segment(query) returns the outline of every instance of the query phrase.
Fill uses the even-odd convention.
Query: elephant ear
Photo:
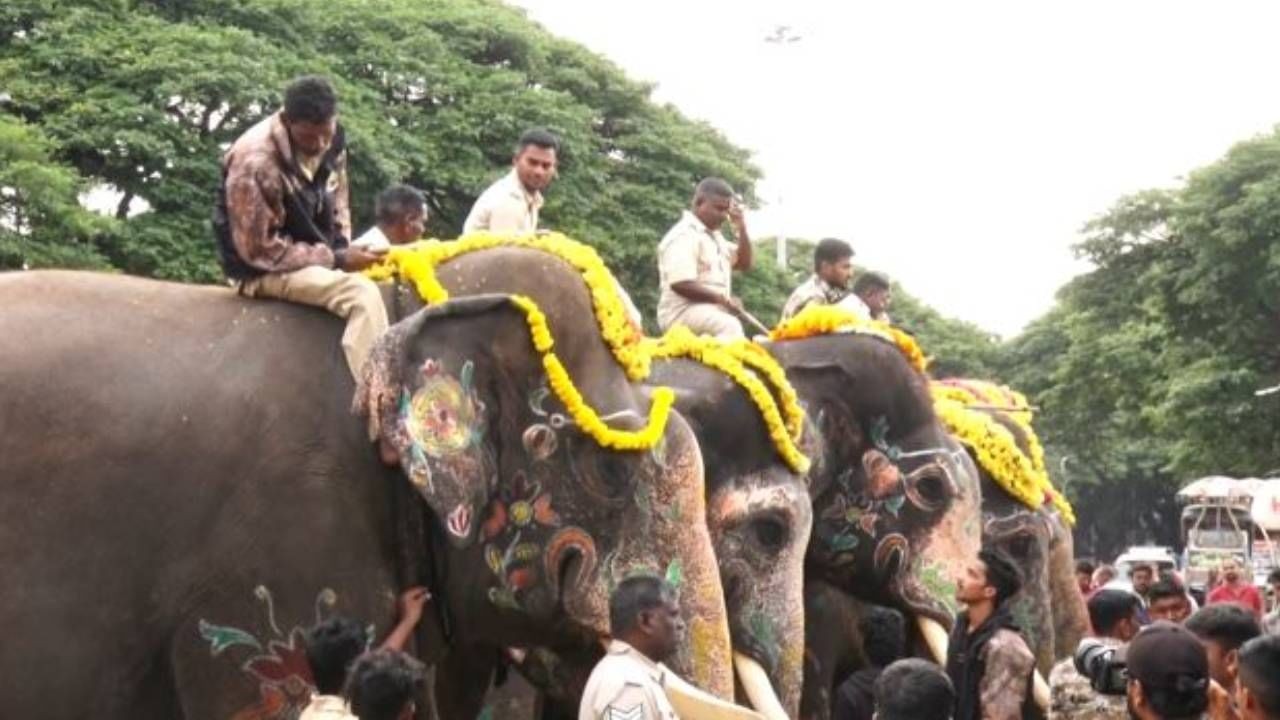
[[[363,370],[354,403],[355,412],[367,413],[371,435],[391,444],[399,453],[401,468],[444,525],[451,544],[462,547],[473,542],[477,517],[486,504],[496,472],[489,427],[499,410],[495,400],[482,395],[482,386],[496,370],[511,363],[494,357],[495,338],[513,335],[495,331],[496,321],[522,322],[507,295],[487,295],[462,298],[426,308],[392,327],[375,346]]]

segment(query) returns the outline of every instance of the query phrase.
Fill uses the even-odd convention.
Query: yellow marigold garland
[[[1030,423],[1032,413],[1025,397],[1015,391],[989,383],[965,380],[956,382],[930,383],[936,413],[948,431],[973,450],[979,464],[1011,495],[1032,509],[1039,509],[1047,498],[1070,526],[1076,521],[1073,509],[1065,497],[1052,486],[1044,464],[1043,449]],[[986,412],[970,409],[971,405],[1009,406],[1024,409],[1005,412],[1024,434],[1030,453],[1024,453],[1018,446],[1014,435]]]
[[[688,357],[718,369],[742,386],[758,407],[779,454],[797,472],[806,472],[810,461],[795,447],[803,428],[803,415],[795,392],[779,364],[762,348],[750,342],[722,343],[687,332],[659,340],[645,340],[628,321],[617,282],[593,248],[558,234],[513,237],[478,233],[452,241],[429,240],[391,249],[384,261],[364,273],[376,281],[397,277],[412,284],[426,303],[447,302],[449,293],[437,280],[435,267],[463,254],[496,247],[526,247],[556,255],[580,271],[591,294],[598,325],[607,346],[632,381],[648,377],[652,357]],[[550,387],[580,427],[603,446],[621,449],[644,449],[653,446],[662,435],[675,395],[669,388],[658,388],[654,392],[648,427],[635,433],[610,429],[582,397],[560,360],[551,351],[553,340],[544,314],[530,298],[515,295],[511,301],[525,312],[534,346],[542,355]],[[777,403],[760,378],[773,386],[782,407]]]
[[[809,305],[795,316],[782,322],[770,332],[770,339],[776,341],[808,338],[821,335],[845,333],[856,333],[877,337],[896,346],[914,367],[923,373],[927,369],[928,361],[920,347],[910,335],[882,321],[868,320],[842,308],[826,305]]]
[[[524,312],[534,347],[541,354],[551,390],[564,405],[576,424],[602,446],[622,450],[641,450],[653,447],[663,435],[674,398],[672,390],[666,387],[655,389],[647,426],[639,431],[623,431],[608,427],[585,401],[565,368],[553,352],[554,340],[544,314],[533,300],[525,296],[513,295],[510,301]]]
[[[759,410],[777,451],[792,470],[802,474],[808,471],[810,462],[795,444],[802,430],[803,412],[799,407],[794,390],[775,361],[757,346],[744,340],[725,342],[709,337],[696,335],[683,326],[675,326],[659,339],[646,341],[647,350],[654,358],[688,358],[719,370],[743,388]],[[782,411],[766,384],[766,380],[776,389],[782,401]]]
[[[612,353],[631,380],[638,381],[648,376],[649,360],[639,347],[642,336],[628,321],[625,307],[621,301],[616,280],[594,248],[557,233],[517,236],[476,233],[450,241],[430,239],[404,246],[393,247],[383,262],[364,273],[374,281],[388,280],[398,275],[402,280],[413,284],[424,301],[432,305],[448,301],[449,293],[438,281],[434,270],[437,266],[461,255],[495,247],[520,247],[540,250],[554,255],[567,262],[581,273],[590,293],[602,336]]]

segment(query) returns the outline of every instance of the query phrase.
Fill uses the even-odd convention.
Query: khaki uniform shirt
[[[815,273],[795,290],[788,299],[782,311],[781,320],[789,319],[811,304],[822,305],[837,305],[852,293],[847,289],[833,286],[824,281]]]
[[[1125,695],[1113,696],[1100,694],[1092,688],[1089,681],[1076,670],[1073,659],[1069,657],[1056,664],[1052,669],[1048,679],[1051,690],[1051,701],[1048,716],[1049,720],[1129,720]],[[1112,638],[1100,638],[1101,642],[1108,647],[1119,648],[1123,643]]]
[[[464,224],[463,234],[481,231],[504,234],[531,234],[537,231],[539,210],[543,203],[543,197],[540,192],[528,193],[514,169],[483,192],[474,205]]]
[[[657,311],[658,325],[664,330],[672,326],[689,307],[695,304],[672,289],[673,284],[686,281],[695,281],[708,288],[726,295],[731,294],[731,275],[738,253],[736,245],[727,241],[718,230],[710,230],[691,212],[686,210],[661,241],[658,248],[658,258],[660,282],[660,296]]]
[[[679,720],[664,691],[664,680],[670,670],[650,659],[625,642],[612,640],[606,655],[594,668],[587,682],[579,710],[579,720]]]
[[[328,695],[314,695],[309,705],[299,714],[299,720],[356,720],[356,716],[352,714],[343,697]]]

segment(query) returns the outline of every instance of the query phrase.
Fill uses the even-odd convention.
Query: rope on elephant
[[[1074,526],[1076,520],[1073,509],[1064,496],[1051,485],[1045,465],[1043,448],[1031,425],[1032,413],[1025,396],[1009,388],[984,381],[972,380],[931,381],[930,388],[936,413],[948,431],[973,450],[978,463],[1010,495],[1034,510],[1049,502],[1069,525]],[[1013,432],[1001,422],[1002,417],[1021,432],[1027,447],[1025,453]],[[980,410],[973,406],[1007,405],[1018,410]]]
[[[770,340],[777,341],[802,339],[831,334],[861,334],[879,338],[897,347],[914,368],[924,373],[928,366],[928,361],[920,347],[910,335],[886,322],[866,319],[842,308],[826,305],[809,305],[793,317],[782,322],[770,332]]]
[[[763,349],[747,341],[725,342],[698,337],[679,327],[658,340],[646,338],[629,320],[616,279],[593,248],[557,233],[523,236],[507,236],[479,233],[450,241],[428,240],[391,249],[383,262],[364,273],[376,281],[397,277],[414,285],[423,301],[432,304],[448,301],[449,293],[436,277],[435,267],[464,254],[497,247],[522,247],[553,254],[578,270],[589,290],[601,336],[631,381],[647,379],[653,358],[685,357],[721,371],[741,386],[756,405],[779,455],[795,472],[806,473],[810,462],[796,446],[803,428],[803,413],[795,392],[778,363]],[[649,427],[637,434],[609,429],[582,397],[565,367],[550,349],[554,343],[543,313],[531,299],[522,297],[515,301],[526,313],[535,347],[542,353],[550,387],[585,432],[603,446],[634,449],[650,448],[661,438],[663,427],[654,424],[659,417],[665,424],[667,407],[657,414],[657,403],[674,397],[670,388],[660,388],[655,392]]]

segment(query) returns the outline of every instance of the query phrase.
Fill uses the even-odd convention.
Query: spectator
[[[1133,591],[1143,600],[1144,608],[1147,604],[1148,600],[1148,593],[1154,581],[1154,573],[1153,568],[1149,565],[1135,565],[1130,572]]]
[[[407,185],[399,184],[387,188],[377,197],[375,207],[376,225],[368,230],[353,242],[352,246],[384,253],[394,245],[406,244],[419,239],[424,232],[427,214],[425,200],[421,192]]]
[[[813,258],[814,274],[794,290],[782,309],[781,320],[785,321],[811,305],[837,305],[850,295],[849,280],[853,271],[852,258],[855,253],[847,242],[834,238],[823,238],[815,248]]]
[[[873,688],[876,681],[886,668],[904,655],[905,641],[905,630],[904,619],[900,613],[888,608],[872,607],[859,623],[869,667],[856,671],[840,685],[835,694],[832,715],[833,720],[871,720],[875,709]]]
[[[657,720],[677,717],[663,689],[664,676],[671,671],[660,664],[675,651],[684,627],[674,589],[662,579],[647,574],[624,579],[610,597],[610,629],[612,637],[606,654],[594,668],[587,682],[579,709],[579,720],[622,718],[630,720]]]
[[[1078,587],[1082,596],[1087,596],[1091,593],[1092,587],[1092,578],[1095,570],[1095,566],[1091,561],[1085,560],[1080,560],[1076,562],[1075,571],[1075,575]]]
[[[1239,648],[1247,641],[1262,634],[1257,619],[1246,609],[1235,604],[1221,603],[1202,608],[1188,619],[1184,625],[1205,645],[1212,678],[1228,692],[1233,692],[1237,671]]]
[[[1239,680],[1235,694],[1236,706],[1242,720],[1280,720],[1280,636],[1269,635],[1251,640],[1242,647],[1239,654]]]
[[[316,694],[300,715],[299,720],[348,719],[352,716],[346,702],[341,695],[350,667],[370,643],[365,629],[355,621],[339,616],[334,616],[310,628],[305,637],[306,654],[316,686]],[[422,616],[424,605],[430,598],[428,591],[421,587],[413,587],[401,594],[398,602],[399,620],[381,646],[386,649],[402,650]]]
[[[732,272],[751,270],[753,258],[743,212],[735,200],[733,188],[721,178],[705,178],[697,184],[691,205],[661,240],[657,251],[660,282],[660,296],[657,311],[659,327],[664,331],[677,324],[685,326],[694,333],[729,340],[742,338],[744,334],[738,315],[743,309],[742,302],[731,294]],[[729,243],[719,231],[727,219],[733,225],[736,243]]]
[[[967,608],[958,615],[949,643],[946,669],[956,693],[955,719],[963,720],[1011,720],[1022,717],[1024,710],[1035,705],[1031,697],[1033,687],[1034,657],[1013,620],[1007,602],[1022,586],[1022,575],[1007,555],[984,547],[957,580],[956,599]]]
[[[1221,566],[1223,582],[1212,590],[1208,595],[1207,604],[1211,605],[1217,603],[1233,603],[1244,607],[1252,612],[1257,619],[1261,619],[1263,610],[1261,597],[1256,587],[1245,578],[1239,560],[1233,557],[1224,560]]]
[[[1078,672],[1071,656],[1059,662],[1050,672],[1051,703],[1048,720],[1127,720],[1129,716],[1125,698],[1121,696],[1103,695],[1094,690],[1089,680]],[[1104,589],[1092,595],[1088,602],[1089,618],[1095,634],[1104,646],[1118,649],[1133,638],[1141,627],[1138,613],[1140,601],[1137,595],[1122,590]]]
[[[951,682],[945,673],[933,663],[919,659],[906,659],[895,662],[886,668],[874,684],[874,691],[876,707],[875,720],[951,720],[955,699],[955,692]]]
[[[1094,572],[1091,585],[1091,592],[1096,592],[1116,578],[1117,572],[1113,566],[1106,564],[1102,564]]]
[[[352,666],[345,693],[354,716],[360,720],[411,720],[415,713],[415,697],[421,694],[425,673],[421,663],[400,651],[384,648],[361,655]]]
[[[1184,627],[1164,622],[1157,622],[1145,628],[1134,637],[1126,651],[1128,679],[1127,699],[1132,717],[1138,720],[1198,720],[1209,706],[1209,667],[1204,647]]]
[[[1273,605],[1271,610],[1264,618],[1262,623],[1263,631],[1268,634],[1280,634],[1280,568],[1276,568],[1269,573],[1267,581],[1271,588]]]
[[[1191,602],[1185,590],[1171,579],[1161,579],[1152,585],[1147,594],[1148,603],[1147,614],[1152,621],[1162,620],[1180,624],[1188,618],[1192,611]]]
[[[545,129],[530,129],[521,135],[514,150],[511,171],[488,187],[477,199],[466,219],[463,228],[464,234],[480,232],[515,235],[530,235],[538,230],[539,211],[544,201],[543,193],[556,176],[560,139]]]

